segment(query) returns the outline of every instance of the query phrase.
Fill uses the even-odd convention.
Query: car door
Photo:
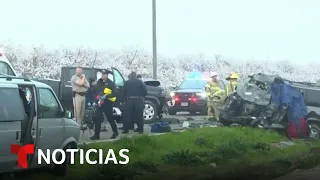
[[[11,153],[10,150],[10,145],[13,144],[18,144],[18,145],[22,144],[21,139],[22,124],[26,123],[28,119],[25,112],[22,101],[19,94],[18,86],[13,84],[0,84],[0,138],[0,173],[7,172],[11,171],[17,167],[16,163],[17,161],[17,154]]]
[[[116,104],[118,105],[122,105],[120,104],[124,101],[123,92],[123,88],[125,81],[121,73],[116,68],[112,68],[113,80],[113,81],[115,84],[117,88],[117,100]]]
[[[300,92],[302,92],[304,96],[305,104],[307,107],[308,112],[312,112],[313,111],[317,113],[318,114],[320,114],[320,97],[317,90],[311,88],[309,89],[300,89]]]
[[[38,116],[39,138],[37,146],[40,149],[44,150],[49,149],[53,150],[59,148],[63,142],[64,136],[64,119],[62,116],[62,109],[56,97],[53,92],[50,88],[38,88]]]

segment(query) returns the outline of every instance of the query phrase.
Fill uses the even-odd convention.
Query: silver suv
[[[21,145],[30,144],[34,144],[34,154],[27,156],[27,163],[28,169],[40,167],[37,163],[37,154],[39,148],[45,152],[49,148],[51,152],[55,149],[63,149],[78,148],[77,146],[80,134],[80,127],[75,121],[71,119],[72,115],[71,112],[65,111],[62,107],[57,97],[53,91],[48,85],[28,79],[4,75],[0,75],[0,173],[9,172],[20,170],[17,166],[17,155],[10,152],[10,144],[16,144]],[[52,168],[56,175],[65,175],[67,167],[67,163],[60,165],[50,164],[45,166]]]
[[[320,85],[315,83],[303,82],[297,82],[289,81],[290,84],[294,87],[298,88],[302,93],[304,96],[305,103],[307,107],[308,113],[307,117],[308,123],[310,126],[311,134],[310,132],[310,137],[319,139],[320,137]]]

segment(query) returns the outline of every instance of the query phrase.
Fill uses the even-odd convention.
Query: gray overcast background
[[[319,50],[320,34],[320,0],[157,0],[158,52],[161,55],[173,56],[204,53],[208,55],[218,54],[240,60],[250,59],[263,60],[289,60],[297,63],[310,62],[320,59]],[[82,45],[100,49],[120,49],[137,46],[151,53],[152,47],[151,0],[16,0],[0,0],[0,41],[9,40],[15,43],[26,45],[34,45],[44,44],[54,47],[62,45],[72,47]]]

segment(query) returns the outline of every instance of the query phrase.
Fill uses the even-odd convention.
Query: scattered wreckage
[[[284,79],[279,76],[261,74],[257,74],[250,77],[244,84],[239,84],[236,91],[228,97],[220,112],[220,120],[223,125],[228,126],[235,123],[240,125],[264,128],[286,129],[288,125],[288,116],[293,115],[302,117],[307,120],[309,127],[310,134],[309,136],[313,138],[319,138],[320,128],[320,86],[312,83],[298,82],[292,82]],[[280,108],[279,102],[284,100],[282,99],[291,99],[286,102],[293,104],[291,108],[285,109]],[[275,88],[275,84],[280,86]]]

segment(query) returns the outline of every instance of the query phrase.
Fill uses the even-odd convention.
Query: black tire
[[[157,119],[158,115],[158,106],[156,104],[149,100],[145,100],[145,104],[144,108],[145,107],[143,112],[145,113],[143,115],[144,123],[149,124],[147,123],[151,123]],[[151,118],[149,120],[149,116],[148,118],[146,117],[150,115],[145,115],[146,107],[147,106],[148,106],[152,107],[153,111],[152,109],[153,112],[149,112],[153,114]]]
[[[310,127],[310,132],[309,137],[311,138],[318,139],[320,138],[319,134],[320,136],[320,125],[319,123],[309,122],[308,123]],[[315,137],[314,138],[312,134],[314,133],[317,133],[317,136]]]
[[[177,111],[171,108],[168,109],[168,114],[171,115],[176,115],[177,113]]]
[[[61,177],[62,176],[66,176],[67,170],[67,168],[70,163],[70,156],[67,155],[70,153],[66,153],[67,157],[66,156],[66,161],[62,164],[58,165],[54,165],[53,169],[52,170],[52,174],[55,176]],[[68,149],[75,148],[77,147],[73,147],[77,145],[74,145],[70,143],[71,144],[66,145],[66,148],[65,146],[64,150]]]

